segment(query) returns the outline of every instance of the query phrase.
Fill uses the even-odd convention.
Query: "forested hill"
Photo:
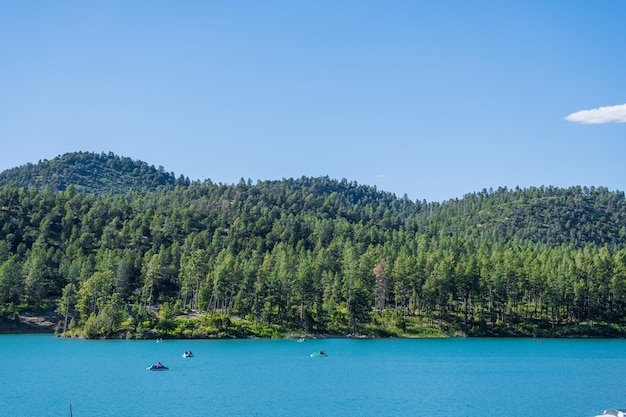
[[[259,182],[253,185],[249,182],[230,186],[215,186],[208,180],[205,185],[227,195],[231,194],[240,199],[242,185],[251,190],[243,196],[247,200],[238,204],[272,206],[273,210],[295,215],[307,213],[324,218],[344,218],[352,223],[375,224],[384,229],[396,230],[404,229],[431,236],[460,234],[478,239],[527,241],[552,246],[565,244],[580,248],[590,244],[623,247],[626,243],[626,202],[623,191],[611,191],[604,187],[572,187],[565,189],[550,187],[537,187],[511,190],[504,188],[467,194],[461,199],[452,199],[443,203],[413,202],[375,188],[346,181],[338,181],[327,178],[303,178]],[[54,192],[65,191],[70,185],[78,191],[101,195],[112,194],[125,194],[130,191],[153,192],[160,188],[188,187],[191,183],[185,176],[176,177],[161,167],[157,168],[147,163],[109,153],[76,152],[0,172],[0,186],[11,185],[18,187],[43,189],[48,186]],[[212,191],[216,199],[223,199]]]
[[[43,160],[36,164],[31,163],[1,172],[0,177],[0,186],[12,184],[18,187],[32,187],[40,189],[48,187],[55,191],[65,191],[70,184],[81,191],[99,194],[116,193],[125,193],[132,189],[153,191],[160,187],[189,184],[189,180],[182,177],[176,179],[173,173],[166,173],[162,167],[156,168],[144,162],[118,156],[112,153],[74,152],[61,155],[51,160]]]
[[[123,331],[138,337],[156,334],[191,337],[250,334],[275,335],[287,329],[316,333],[407,334],[441,333],[497,334],[502,327],[510,334],[566,334],[574,324],[618,323],[611,331],[626,335],[626,276],[626,204],[624,193],[593,187],[506,189],[486,190],[442,203],[411,201],[366,185],[323,177],[223,184],[192,182],[146,164],[110,154],[76,153],[3,172],[0,190],[0,316],[26,309],[55,307],[66,319],[63,328],[88,337],[111,336]],[[178,314],[210,312],[210,319],[183,321]]]
[[[624,191],[610,191],[605,187],[584,187],[576,186],[565,189],[550,187],[537,187],[509,190],[505,188],[466,195],[463,199],[451,201],[434,207],[421,215],[422,219],[432,233],[447,234],[457,233],[494,241],[514,240],[551,246],[568,245],[579,248],[589,245],[607,245],[624,248],[626,244],[626,203]]]

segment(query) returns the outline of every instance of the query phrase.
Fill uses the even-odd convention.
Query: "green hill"
[[[112,153],[102,153],[77,152],[60,155],[51,160],[44,160],[36,164],[29,164],[0,172],[0,186],[11,185],[22,187],[42,189],[48,187],[55,191],[64,191],[71,185],[81,191],[99,194],[114,193],[125,193],[132,189],[153,191],[161,187],[170,187],[189,184],[189,180],[182,177],[176,179],[173,173],[166,173],[163,168],[156,168],[143,162],[117,156]]]
[[[58,329],[85,337],[201,337],[282,336],[291,333],[421,336],[461,335],[626,336],[626,203],[623,192],[591,187],[509,189],[485,190],[442,203],[412,201],[372,187],[326,177],[246,182],[231,185],[191,182],[134,160],[113,155],[75,153],[0,173],[0,317],[27,311],[53,308],[65,318]]]

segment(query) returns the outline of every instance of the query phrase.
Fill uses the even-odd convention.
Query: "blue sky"
[[[620,0],[506,1],[184,1],[0,1],[0,171],[75,151],[112,152],[194,179],[221,183],[323,176],[357,182],[415,200],[443,201],[486,189],[540,186],[605,186],[612,190],[626,191],[626,97],[625,88],[626,2]]]

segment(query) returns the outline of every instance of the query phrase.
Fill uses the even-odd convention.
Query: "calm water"
[[[545,340],[539,344],[533,339],[354,340],[350,339],[308,340],[299,344],[296,340],[252,340],[135,341],[89,341],[60,339],[50,335],[0,335],[0,416],[69,416],[71,406],[74,417],[97,416],[468,416],[586,417],[601,413],[607,407],[626,407],[626,340]],[[147,372],[145,368],[158,361],[169,367],[169,372]],[[329,356],[325,358],[310,358],[310,353],[323,348]],[[180,356],[186,350],[192,350],[196,357],[184,359]]]

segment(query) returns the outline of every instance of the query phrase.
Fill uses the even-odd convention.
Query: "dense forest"
[[[193,181],[115,154],[73,153],[0,173],[0,316],[9,317],[22,311],[55,310],[63,317],[58,326],[59,334],[84,337],[282,337],[293,335],[412,336],[626,336],[626,202],[624,193],[593,187],[507,189],[485,190],[441,203],[414,201],[353,182],[322,177],[250,182],[227,185]]]
[[[154,191],[161,186],[189,185],[189,180],[183,177],[176,179],[173,173],[166,173],[163,167],[156,168],[140,161],[136,161],[126,157],[120,157],[111,153],[107,155],[85,152],[63,154],[51,161],[45,160],[41,161],[37,164],[29,164],[0,172],[0,186],[11,185],[42,189],[49,186],[53,191],[61,191],[67,189],[71,184],[76,190],[102,194],[115,193],[124,193],[133,188],[149,191]]]

